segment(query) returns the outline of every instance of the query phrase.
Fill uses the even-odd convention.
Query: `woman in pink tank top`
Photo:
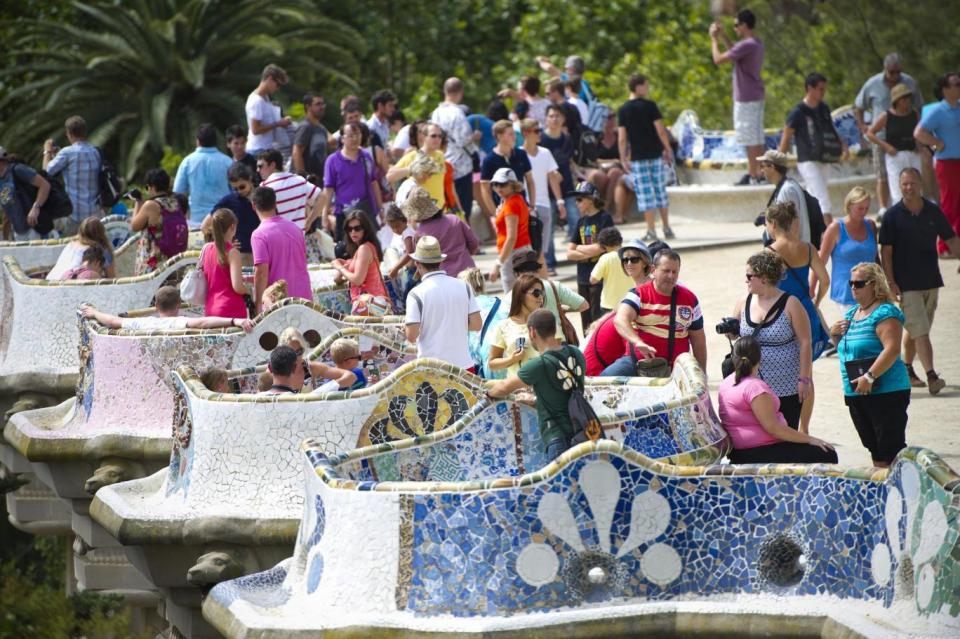
[[[249,292],[243,280],[241,258],[239,252],[232,246],[237,227],[237,219],[233,212],[228,209],[218,209],[212,215],[212,234],[215,241],[205,244],[201,260],[201,264],[207,283],[207,291],[204,315],[234,318],[247,318],[247,307],[243,296]]]
[[[344,231],[347,253],[350,257],[346,260],[333,260],[332,265],[339,272],[335,280],[349,282],[353,314],[364,315],[384,315],[392,310],[380,269],[382,258],[382,251],[370,218],[362,210],[353,210],[344,215]]]

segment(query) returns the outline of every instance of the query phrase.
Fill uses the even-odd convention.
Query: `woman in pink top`
[[[837,463],[838,459],[834,448],[829,443],[789,427],[779,409],[780,401],[768,384],[758,377],[761,354],[760,345],[751,335],[739,338],[733,348],[735,372],[723,380],[719,388],[718,397],[719,413],[722,424],[729,434],[734,449],[729,455],[730,462],[737,464],[785,463]]]
[[[204,312],[205,316],[213,316],[245,319],[247,315],[247,308],[244,298],[248,291],[243,279],[241,257],[238,251],[234,249],[233,243],[238,223],[236,216],[231,210],[224,208],[215,211],[211,216],[213,241],[204,245],[201,260],[201,266],[207,282],[207,292]]]
[[[331,263],[338,272],[335,282],[349,281],[353,314],[362,315],[384,315],[392,309],[380,270],[382,251],[370,218],[362,210],[354,209],[345,214],[344,221],[344,233],[346,240],[346,248],[349,259],[345,260],[336,259]]]

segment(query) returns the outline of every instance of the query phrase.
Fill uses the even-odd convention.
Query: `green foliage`
[[[185,152],[178,152],[168,145],[163,146],[163,155],[160,162],[160,167],[164,169],[171,177],[175,176],[179,166],[186,154]]]
[[[244,120],[244,99],[256,85],[265,62],[277,62],[292,76],[291,94],[296,95],[298,88],[333,78],[350,85],[358,68],[353,54],[363,49],[359,35],[317,13],[305,0],[211,2],[207,0],[132,0],[120,4],[107,0],[70,3],[78,21],[24,20],[12,51],[18,64],[0,72],[0,79],[13,75],[27,80],[0,99],[9,148],[36,150],[44,138],[62,136],[62,122],[71,114],[82,113],[87,120],[92,143],[102,145],[127,177],[156,165],[166,144],[179,151],[192,148],[196,127],[202,122],[213,122],[219,129]],[[27,152],[28,159],[36,159],[36,152]]]

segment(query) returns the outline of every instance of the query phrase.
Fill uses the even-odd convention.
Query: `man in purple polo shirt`
[[[255,301],[259,312],[261,308],[263,292],[268,286],[281,279],[286,281],[289,296],[312,300],[312,291],[306,263],[306,250],[303,230],[295,223],[278,216],[276,208],[276,194],[270,187],[258,187],[252,193],[251,200],[260,220],[260,224],[251,236],[254,264]]]
[[[761,76],[764,54],[764,44],[753,33],[756,22],[754,14],[749,10],[744,9],[737,14],[734,30],[740,40],[733,45],[719,22],[714,22],[709,29],[714,64],[733,63],[734,126],[738,142],[746,147],[749,173],[740,180],[739,185],[757,183],[762,179],[759,164],[755,158],[764,152],[765,141],[763,127],[765,88]],[[720,40],[727,50],[721,53]]]

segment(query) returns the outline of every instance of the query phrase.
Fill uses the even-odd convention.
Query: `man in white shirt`
[[[561,216],[566,218],[566,210],[561,189],[561,177],[556,160],[548,149],[538,146],[541,134],[541,127],[537,119],[527,118],[521,122],[521,130],[523,137],[523,150],[527,153],[535,186],[534,214],[542,221],[542,251],[548,271],[555,271],[556,261],[553,240],[553,226],[550,193],[554,195]]]
[[[371,99],[373,113],[366,123],[369,129],[377,134],[385,149],[388,146],[390,134],[390,118],[396,110],[397,106],[397,97],[391,90],[383,89],[374,93]]]
[[[407,341],[416,344],[418,358],[428,357],[442,360],[475,373],[475,366],[468,349],[468,332],[479,331],[482,327],[479,305],[469,284],[448,275],[440,267],[446,255],[441,253],[440,245],[435,237],[424,235],[417,243],[415,252],[411,256],[415,263],[422,282],[406,296],[405,334]]]
[[[292,118],[286,117],[280,118],[280,108],[270,101],[270,97],[289,81],[285,71],[277,65],[269,64],[264,68],[258,88],[248,96],[245,107],[249,130],[247,145],[248,152],[255,156],[261,151],[275,148],[276,136],[276,129],[289,126]]]
[[[187,317],[179,315],[181,303],[179,291],[175,286],[163,286],[156,292],[156,316],[123,318],[97,310],[88,304],[81,305],[81,313],[86,318],[94,319],[102,325],[112,329],[143,330],[163,330],[204,329],[238,327],[249,333],[255,324],[249,319],[218,317]]]
[[[444,84],[444,100],[431,114],[430,121],[441,127],[447,135],[448,143],[445,158],[453,167],[454,187],[466,217],[470,216],[473,200],[473,163],[471,155],[479,150],[476,143],[481,134],[473,131],[461,106],[464,90],[462,81],[456,77],[449,77]]]
[[[263,151],[257,157],[257,167],[262,181],[260,186],[272,189],[276,194],[276,202],[277,216],[295,223],[302,229],[309,228],[308,223],[312,223],[319,213],[316,206],[322,190],[299,175],[287,172],[282,170],[283,162],[282,154],[277,150]]]

